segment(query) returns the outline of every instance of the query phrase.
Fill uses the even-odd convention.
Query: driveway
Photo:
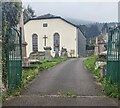
[[[114,100],[105,96],[102,91],[101,88],[101,87],[97,82],[95,77],[94,77],[84,68],[83,63],[84,58],[74,58],[76,59],[71,59],[60,64],[48,70],[42,72],[23,90],[20,96],[6,100],[3,104],[5,106],[118,106],[118,105],[117,101]],[[70,93],[68,94],[73,95],[77,96],[75,98],[66,96],[66,93]]]

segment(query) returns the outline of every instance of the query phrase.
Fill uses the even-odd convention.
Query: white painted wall
[[[53,57],[55,53],[53,50],[54,50],[53,47],[53,36],[55,32],[59,33],[60,37],[60,50],[62,47],[67,48],[68,54],[70,51],[71,50],[75,50],[75,52],[74,56],[77,57],[77,54],[78,56],[76,49],[77,51],[77,38],[76,40],[77,34],[77,28],[70,24],[60,19],[45,19],[43,20],[31,20],[25,24],[25,28],[24,26],[25,32],[25,40],[28,44],[26,50],[27,48],[27,57],[29,57],[29,55],[32,51],[32,36],[35,32],[37,34],[39,38],[38,45],[38,50],[40,51],[44,51],[43,47],[44,45],[44,41],[43,37],[45,34],[48,38],[47,39],[47,46],[51,46],[52,48],[52,50],[51,53]],[[48,25],[48,27],[43,27],[43,23],[47,23]]]

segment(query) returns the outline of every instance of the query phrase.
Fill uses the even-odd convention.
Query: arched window
[[[32,37],[32,44],[33,52],[37,52],[38,50],[38,35],[37,34],[33,34]]]
[[[60,35],[57,33],[55,33],[54,36],[54,51],[59,51],[60,49]]]

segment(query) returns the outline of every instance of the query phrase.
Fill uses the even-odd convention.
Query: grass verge
[[[102,89],[106,95],[111,97],[120,99],[120,93],[118,88],[119,88],[118,84],[111,84],[110,81],[106,80],[106,78],[101,79],[100,76],[100,69],[99,67],[96,71],[95,68],[95,64],[97,57],[98,56],[92,56],[88,57],[88,58],[84,60],[84,64],[85,66],[88,70],[89,71],[94,75],[97,76],[98,83],[99,81],[102,85]]]

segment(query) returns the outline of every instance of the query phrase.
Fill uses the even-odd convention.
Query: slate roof
[[[80,28],[76,25],[69,21],[68,21],[65,19],[59,16],[56,16],[48,13],[48,14],[43,15],[33,18],[29,19],[26,23],[30,21],[31,20],[36,20],[49,19],[60,19],[73,26],[78,28],[82,33],[84,36],[84,34]]]
[[[44,14],[46,15],[42,15],[35,18],[31,18],[28,22],[31,20],[36,20],[49,19],[60,19],[78,28],[78,26],[70,22],[59,16],[57,16],[50,14]],[[27,23],[27,22],[26,21],[26,23]]]
[[[59,18],[59,16],[56,16],[48,13],[48,14],[43,15],[36,17],[42,19],[48,18],[46,19],[51,18]]]

